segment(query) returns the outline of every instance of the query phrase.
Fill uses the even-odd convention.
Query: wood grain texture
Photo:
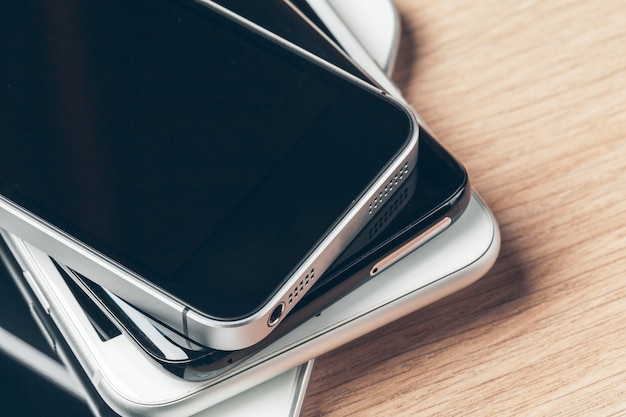
[[[495,214],[502,231],[502,250],[494,269],[474,285],[318,359],[303,412],[303,416],[381,416],[626,415],[626,1],[488,1],[480,2],[397,0],[404,29],[395,81],[442,141],[467,167],[473,184]]]

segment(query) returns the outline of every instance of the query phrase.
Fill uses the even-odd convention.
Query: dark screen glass
[[[4,117],[0,129],[0,192],[4,195],[205,312],[218,318],[236,318],[258,308],[405,142],[411,130],[406,114],[377,95],[340,79],[262,39],[192,2],[158,1],[19,1],[2,2],[0,17],[0,110]]]

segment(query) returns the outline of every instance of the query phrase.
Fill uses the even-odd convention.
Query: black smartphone
[[[418,129],[412,111],[389,95],[211,1],[177,0],[88,2],[77,0],[12,0],[4,4],[0,20],[0,110],[4,116],[0,137],[0,226],[31,243],[190,338],[210,347],[227,350],[246,348],[264,338],[292,308],[294,291],[304,294],[397,189],[397,178],[404,179],[416,166]],[[300,290],[299,283],[308,276],[311,284]]]

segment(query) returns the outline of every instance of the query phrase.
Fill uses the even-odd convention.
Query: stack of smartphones
[[[491,266],[498,249],[497,228],[488,210],[471,191],[465,170],[432,137],[396,95],[393,85],[366,58],[357,64],[335,44],[350,52],[354,45],[341,32],[341,22],[324,1],[267,2],[262,10],[256,2],[191,2],[162,1],[88,6],[70,2],[45,6],[16,2],[14,22],[5,30],[22,34],[8,48],[30,66],[5,73],[11,82],[8,137],[16,139],[3,150],[0,219],[7,245],[2,260],[33,311],[62,358],[72,358],[66,390],[84,401],[95,414],[189,415],[206,409],[271,379],[282,377],[286,387],[303,386],[311,367],[291,368],[477,280]],[[297,401],[287,401],[290,412],[297,410]],[[108,92],[111,81],[121,86]],[[111,33],[109,22],[120,22]],[[24,116],[26,103],[32,114]]]

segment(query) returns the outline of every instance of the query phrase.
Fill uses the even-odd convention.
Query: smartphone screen
[[[414,129],[405,111],[377,93],[364,89],[257,35],[193,1],[153,0],[96,2],[15,0],[4,4],[0,20],[0,94],[0,110],[5,117],[0,129],[0,194],[137,273],[209,316],[226,319],[241,318],[259,309],[330,228],[404,145]]]

